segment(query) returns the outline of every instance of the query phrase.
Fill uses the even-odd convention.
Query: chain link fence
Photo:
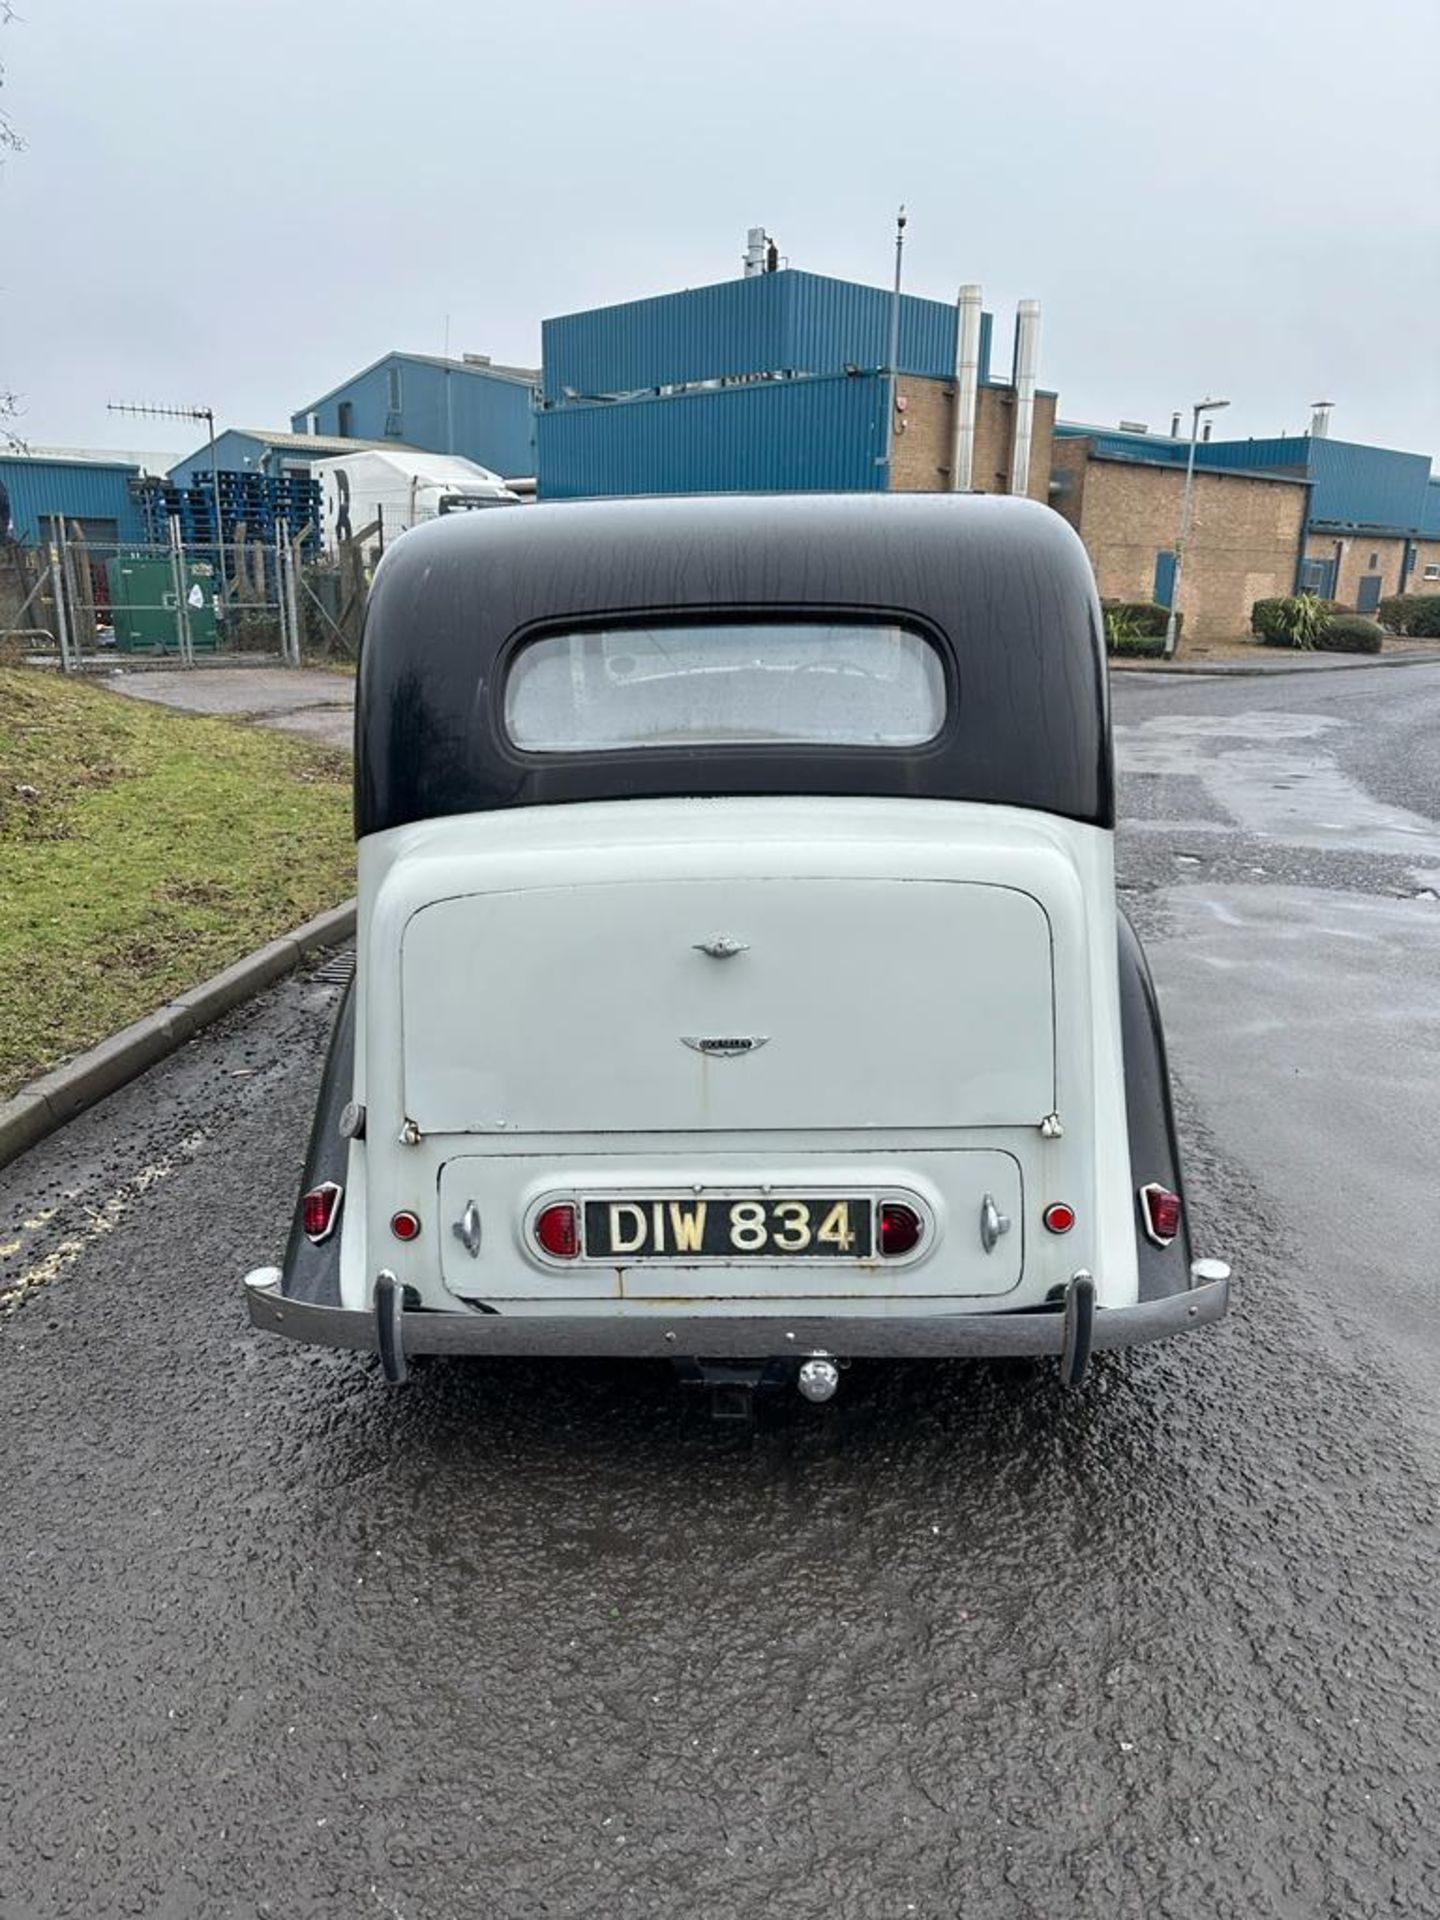
[[[196,666],[211,662],[299,665],[306,656],[356,658],[371,565],[357,541],[326,560],[312,553],[305,536],[280,527],[266,537],[250,537],[241,524],[233,537],[216,542],[185,540],[178,515],[165,521],[163,541],[96,541],[79,523],[54,517],[40,545],[0,545],[0,658],[48,658],[70,673],[113,663]]]

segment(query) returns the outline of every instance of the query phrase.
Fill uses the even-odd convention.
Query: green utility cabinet
[[[107,562],[112,616],[118,652],[179,652],[180,628],[176,599],[174,566],[168,555],[122,552]],[[179,563],[183,580],[191,643],[195,651],[215,651],[219,640],[214,606],[215,578],[213,563],[185,557]]]

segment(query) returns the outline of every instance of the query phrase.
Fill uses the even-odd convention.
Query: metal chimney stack
[[[766,257],[768,238],[766,231],[763,227],[753,227],[747,231],[747,245],[743,260],[744,277],[758,277],[766,271]]]
[[[1312,404],[1312,414],[1310,430],[1311,437],[1321,439],[1329,437],[1331,415],[1335,403],[1324,400]]]
[[[982,288],[973,282],[959,288],[957,316],[956,391],[951,457],[951,489],[958,491],[970,490],[973,484],[973,467],[978,398],[979,361],[982,325]]]
[[[1017,312],[1014,367],[1015,418],[1009,488],[1011,495],[1027,495],[1038,368],[1040,305],[1034,298],[1019,301]]]

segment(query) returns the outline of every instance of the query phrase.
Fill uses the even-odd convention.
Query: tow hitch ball
[[[794,1358],[782,1357],[754,1361],[676,1360],[672,1363],[682,1384],[708,1388],[712,1418],[747,1422],[754,1417],[756,1392],[770,1392],[794,1385],[811,1404],[822,1404],[834,1398],[845,1362],[818,1354],[797,1363]]]
[[[801,1395],[812,1403],[822,1403],[832,1399],[839,1386],[839,1371],[835,1363],[828,1359],[812,1359],[804,1362],[799,1368],[797,1384]]]

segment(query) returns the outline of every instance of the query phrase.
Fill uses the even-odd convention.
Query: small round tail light
[[[341,1186],[333,1182],[325,1182],[304,1194],[302,1201],[302,1231],[313,1244],[321,1244],[331,1235],[338,1220],[343,1191]]]
[[[1139,1196],[1146,1235],[1156,1244],[1163,1247],[1170,1245],[1179,1232],[1182,1214],[1182,1202],[1180,1196],[1155,1182],[1140,1188]]]
[[[919,1213],[911,1206],[896,1201],[881,1204],[879,1212],[879,1233],[880,1251],[883,1257],[897,1257],[912,1251],[920,1242],[923,1232],[923,1221]]]
[[[1066,1234],[1074,1227],[1076,1216],[1074,1208],[1067,1203],[1057,1202],[1046,1207],[1042,1216],[1045,1227],[1051,1232],[1057,1234]]]
[[[396,1212],[391,1219],[391,1229],[396,1238],[404,1242],[411,1242],[418,1238],[421,1232],[421,1220],[412,1210],[403,1209]]]
[[[533,1227],[534,1236],[541,1249],[553,1258],[570,1259],[577,1257],[579,1248],[578,1213],[574,1203],[563,1202],[545,1207],[536,1217]]]

